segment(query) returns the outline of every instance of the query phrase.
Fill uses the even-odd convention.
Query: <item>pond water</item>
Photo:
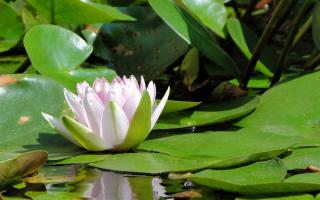
[[[18,185],[3,194],[3,199],[37,199],[41,200],[52,199],[82,199],[113,200],[138,200],[161,199],[187,199],[191,198],[206,199],[234,199],[235,195],[219,192],[215,192],[204,187],[196,187],[192,182],[184,180],[172,180],[166,179],[167,175],[157,176],[150,176],[123,174],[86,167],[79,165],[74,165],[70,166],[44,166],[36,176],[27,178],[24,185]]]

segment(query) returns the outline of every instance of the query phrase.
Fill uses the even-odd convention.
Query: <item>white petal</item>
[[[111,101],[112,101],[116,102],[121,108],[124,105],[125,101],[124,97],[123,96],[123,92],[124,86],[117,82],[113,82],[115,83],[112,83],[111,87],[108,93],[108,101],[107,103]]]
[[[158,106],[152,114],[151,119],[151,129],[153,128],[161,113],[164,108],[165,105],[167,100],[168,100],[169,95],[170,91],[170,87],[169,86],[165,94],[159,103]]]
[[[140,85],[140,92],[143,93],[143,92],[146,88],[146,86],[143,76],[141,76]]]
[[[134,84],[137,89],[139,89],[139,85],[137,80],[132,74],[130,77],[131,82]]]
[[[129,122],[126,115],[122,109],[122,108],[112,101],[110,101],[108,106],[106,106],[102,116],[101,127],[102,138],[112,144],[112,146],[116,146],[123,143],[126,137],[129,126]]]
[[[82,106],[81,99],[77,96],[74,94],[70,92],[66,89],[64,89],[64,95],[67,102],[76,119],[76,120],[85,125],[87,125],[85,120],[83,111]]]
[[[83,101],[83,109],[85,113],[85,115],[84,116],[87,123],[88,128],[92,130],[94,132],[98,134],[101,132],[99,132],[100,128],[100,124],[102,117],[104,107],[98,96],[96,94],[91,88],[87,88]]]
[[[127,97],[127,100],[123,107],[124,112],[125,112],[127,117],[129,121],[130,122],[140,102],[142,96],[139,90],[137,89],[133,89],[130,94],[131,95]]]
[[[71,142],[81,147],[81,146],[71,135],[65,127],[64,128],[62,121],[52,116],[45,113],[41,113],[44,118],[50,125],[50,126],[56,130],[63,136]]]
[[[147,88],[148,92],[150,96],[151,101],[151,105],[153,105],[155,103],[156,95],[155,85],[154,85],[153,81],[150,81]]]

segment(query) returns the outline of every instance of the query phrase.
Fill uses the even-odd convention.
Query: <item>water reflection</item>
[[[161,179],[157,177],[126,176],[121,174],[117,174],[112,172],[103,172],[96,170],[91,171],[89,181],[88,179],[78,185],[81,191],[83,197],[92,199],[101,200],[137,200],[152,199],[157,200],[161,197],[165,197],[165,188],[161,184]]]

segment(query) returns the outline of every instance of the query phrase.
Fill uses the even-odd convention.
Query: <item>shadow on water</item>
[[[86,152],[85,150],[81,149],[67,140],[59,134],[41,133],[39,133],[39,136],[37,140],[38,144],[24,145],[23,148],[27,151],[40,150],[44,150],[48,152],[51,159],[55,159],[55,160],[69,157],[73,155],[77,155],[77,154]]]

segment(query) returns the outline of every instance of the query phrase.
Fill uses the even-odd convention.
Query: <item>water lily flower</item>
[[[122,77],[124,78],[117,77],[110,83],[103,78],[96,79],[92,87],[86,82],[77,84],[77,96],[66,89],[64,91],[65,98],[70,107],[74,115],[74,119],[66,115],[59,119],[42,112],[43,117],[48,121],[51,126],[55,129],[63,136],[73,143],[88,150],[95,151],[111,150],[120,151],[125,151],[135,146],[144,141],[154,126],[162,111],[169,96],[170,88],[168,88],[161,101],[157,105],[156,98],[156,86],[151,80],[147,86],[142,76],[139,84],[135,77],[131,76],[130,78]]]

